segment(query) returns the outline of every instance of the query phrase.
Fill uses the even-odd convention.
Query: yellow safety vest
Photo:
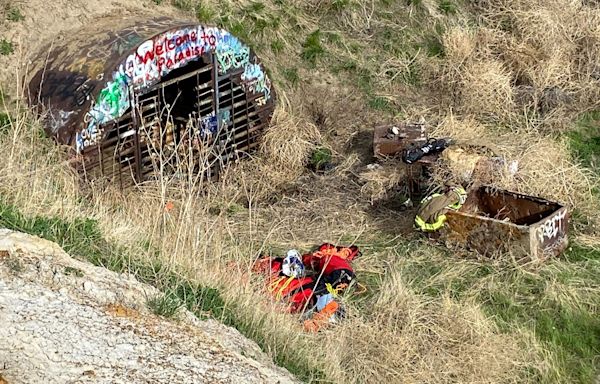
[[[422,231],[427,232],[431,232],[436,231],[442,227],[447,219],[446,214],[441,214],[434,223],[428,223],[423,220],[418,214],[415,218],[415,223],[418,228]],[[457,193],[459,197],[459,201],[446,207],[447,208],[453,210],[459,210],[466,200],[467,195],[465,190],[461,187],[453,188],[453,192]],[[425,198],[420,202],[423,204],[428,201],[434,198],[442,195],[436,193]]]

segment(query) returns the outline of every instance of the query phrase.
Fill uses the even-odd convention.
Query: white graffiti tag
[[[557,236],[559,232],[566,224],[564,220],[566,216],[566,210],[563,210],[550,218],[538,228],[537,232],[540,242],[542,242],[546,239],[553,239]]]

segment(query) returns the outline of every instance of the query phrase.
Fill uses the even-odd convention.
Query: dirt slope
[[[213,320],[200,321],[187,311],[180,310],[178,323],[149,313],[146,300],[160,294],[155,288],[140,283],[126,275],[121,275],[72,259],[54,243],[17,232],[0,230],[0,341],[0,375],[9,383],[121,382],[150,383],[193,383],[200,382],[223,383],[291,383],[296,381],[287,371],[276,367],[260,350],[256,344],[246,339],[236,331]]]

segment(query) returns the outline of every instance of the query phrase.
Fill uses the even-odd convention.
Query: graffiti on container
[[[262,96],[257,99],[256,98],[256,103],[258,106],[262,106],[266,105],[266,100],[264,96]]]
[[[101,137],[99,125],[120,117],[130,108],[129,91],[130,86],[136,92],[154,85],[170,72],[200,58],[206,54],[214,54],[217,60],[220,74],[239,68],[245,68],[240,79],[247,91],[263,94],[264,104],[271,98],[271,83],[261,66],[255,63],[250,63],[250,49],[231,34],[218,28],[198,26],[165,32],[140,43],[132,54],[128,55],[118,66],[112,77],[93,104],[85,119],[86,127],[77,134],[77,151],[81,152],[85,147],[95,144]],[[125,39],[119,43],[114,44],[112,49],[121,49],[132,44],[133,39]],[[218,118],[207,116],[207,129],[211,130],[218,125]]]
[[[70,118],[75,112],[71,111],[68,112],[63,110],[59,110],[55,112],[50,112],[48,116],[50,126],[53,133],[56,133],[61,127],[65,125]]]
[[[245,90],[250,92],[257,93],[263,93],[266,100],[270,99],[271,85],[270,80],[265,74],[261,67],[257,64],[248,64],[245,68],[244,72],[241,76]]]
[[[222,36],[216,49],[216,55],[219,66],[219,73],[223,74],[231,70],[249,66],[250,52],[249,47],[240,42],[237,38],[227,33]]]
[[[82,106],[89,98],[90,93],[96,88],[96,84],[92,83],[88,77],[84,83],[77,87],[77,88],[74,92],[75,101],[78,106]]]
[[[555,238],[559,233],[564,232],[566,225],[565,221],[566,213],[566,209],[556,214],[541,225],[538,229],[538,237],[541,243],[547,240],[551,240]]]
[[[200,133],[202,138],[205,139],[211,137],[217,133],[218,129],[218,119],[212,112],[211,114],[200,119]]]
[[[109,45],[111,51],[117,53],[121,55],[128,51],[129,51],[144,40],[141,36],[134,31],[130,31],[122,35],[116,35],[113,41]]]
[[[100,93],[96,102],[95,101],[83,119],[88,126],[76,135],[76,148],[78,153],[86,147],[96,143],[101,139],[102,133],[99,129],[99,125],[113,120],[121,116],[126,112],[130,105],[128,85],[126,77],[120,73],[116,73],[113,78]]]
[[[219,121],[220,127],[224,127],[228,126],[231,120],[231,108],[227,108],[219,111]]]

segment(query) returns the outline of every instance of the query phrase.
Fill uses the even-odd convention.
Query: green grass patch
[[[283,71],[283,76],[288,83],[293,87],[296,87],[300,81],[300,77],[297,68],[285,68]]]
[[[190,12],[190,11],[194,10],[195,5],[194,1],[190,0],[174,0],[172,3],[173,6],[184,11]]]
[[[386,98],[378,96],[375,96],[370,98],[368,103],[369,107],[377,110],[384,111],[388,111],[390,108],[390,104],[389,102]]]
[[[11,117],[8,113],[0,112],[0,134],[4,134],[7,132],[11,125],[13,121]]]
[[[457,5],[453,2],[449,0],[441,0],[438,6],[439,11],[444,14],[448,15],[452,15],[457,13],[458,9]]]
[[[432,34],[429,35],[425,36],[424,40],[421,46],[425,49],[425,51],[429,57],[444,57],[444,48],[443,43],[440,36]]]
[[[331,8],[336,11],[341,11],[345,9],[350,8],[352,4],[352,0],[332,0],[331,3]]]
[[[178,295],[172,291],[169,291],[159,296],[148,300],[148,306],[154,314],[167,318],[173,318],[177,313],[183,304],[182,304]]]
[[[600,273],[600,250],[573,244],[561,258],[547,261],[545,265],[533,271],[509,264],[493,265],[484,261],[463,260],[442,248],[415,244],[420,247],[431,247],[430,258],[405,258],[399,264],[405,280],[417,293],[436,298],[449,296],[457,300],[475,301],[481,305],[486,314],[493,318],[502,331],[511,332],[517,327],[527,327],[542,345],[555,356],[555,365],[548,373],[537,372],[533,381],[548,383],[560,382],[579,383],[590,383],[599,374],[596,357],[600,355],[600,288],[598,277]],[[581,302],[571,298],[575,291],[585,295],[585,301]]]
[[[284,48],[284,42],[281,40],[277,39],[277,40],[272,41],[270,47],[271,45],[271,51],[276,54],[278,54],[282,52]]]
[[[306,61],[312,65],[312,66],[316,66],[317,61],[325,54],[325,50],[321,43],[321,33],[319,29],[316,30],[308,35],[305,41],[302,45],[302,51],[301,55],[302,59]]]
[[[331,163],[332,159],[332,153],[330,149],[323,147],[319,147],[313,151],[310,158],[309,162],[310,168],[316,172],[323,171],[327,165]]]
[[[7,8],[6,15],[6,19],[9,21],[14,22],[18,22],[24,20],[25,18],[20,9],[15,7],[12,7],[8,6]]]
[[[14,44],[4,38],[0,39],[0,55],[9,55],[13,53],[14,51]]]
[[[566,133],[569,140],[570,149],[574,156],[586,166],[600,174],[599,164],[600,154],[600,111],[585,114],[578,119],[575,130]]]
[[[200,22],[209,22],[213,21],[214,17],[215,17],[216,13],[214,9],[208,5],[201,3],[197,6],[196,10],[196,14],[197,18]]]

